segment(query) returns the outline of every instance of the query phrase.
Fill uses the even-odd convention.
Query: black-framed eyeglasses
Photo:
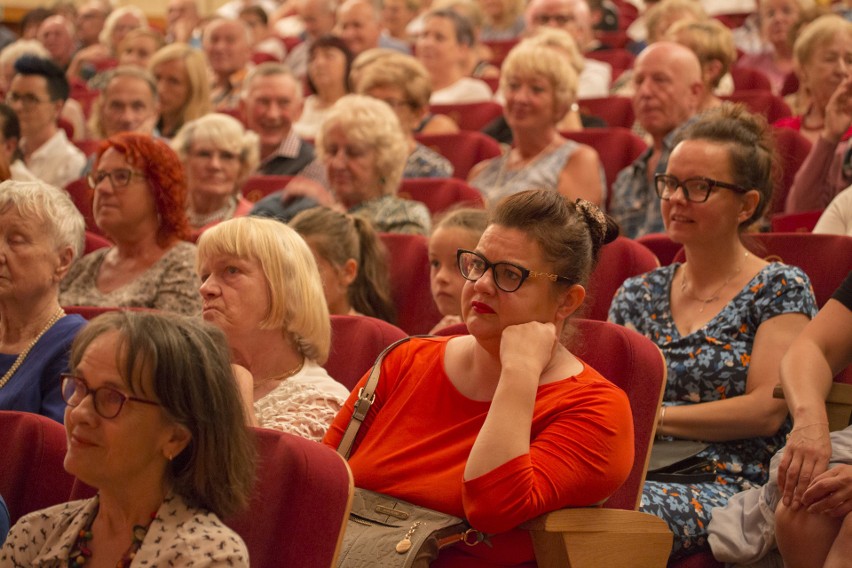
[[[91,393],[93,397],[94,409],[104,419],[114,419],[120,412],[127,401],[133,401],[157,406],[161,406],[159,402],[126,395],[111,387],[106,386],[95,389],[91,389],[83,378],[70,374],[61,374],[61,394],[65,402],[72,407],[78,406]]]
[[[701,203],[706,202],[715,186],[731,190],[741,194],[749,192],[749,190],[740,186],[704,177],[695,177],[686,179],[681,181],[677,177],[667,174],[655,174],[655,188],[659,199],[668,200],[676,193],[678,187],[682,188],[686,200],[697,203]]]
[[[30,93],[21,94],[10,92],[6,94],[6,103],[11,106],[19,101],[24,108],[32,108],[40,104],[51,102],[50,100],[42,100]]]
[[[128,168],[119,168],[111,171],[101,170],[90,172],[87,176],[87,181],[92,190],[105,179],[109,178],[113,189],[126,187],[134,176],[145,178],[146,175]]]
[[[504,292],[513,292],[518,290],[527,278],[546,278],[553,282],[560,280],[571,282],[569,278],[550,273],[533,271],[512,263],[506,262],[492,263],[482,255],[476,252],[458,248],[457,255],[457,263],[462,276],[469,281],[477,281],[491,268],[495,285]]]

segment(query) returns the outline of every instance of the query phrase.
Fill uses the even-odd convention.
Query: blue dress
[[[87,322],[84,318],[73,313],[58,320],[36,343],[22,364],[8,382],[0,390],[0,410],[10,410],[30,412],[43,415],[62,423],[66,405],[60,394],[60,374],[67,371],[71,343],[78,332]],[[12,366],[17,358],[17,354],[0,354],[0,375],[5,374]]]
[[[672,279],[679,264],[669,265],[627,280],[614,297],[609,314],[609,320],[636,330],[649,338],[661,349],[667,362],[668,378],[662,403],[670,405],[694,404],[744,395],[752,347],[759,325],[770,318],[787,313],[801,313],[813,318],[817,310],[809,279],[800,268],[772,262],[761,270],[715,317],[699,330],[682,338],[673,320],[670,305]],[[782,446],[789,426],[785,425],[773,436],[712,443],[701,455],[716,463],[716,483],[681,484],[646,481],[640,510],[660,516],[667,522],[675,536],[672,559],[707,549],[707,528],[713,507],[724,506],[731,495],[750,487],[767,483],[769,459]]]

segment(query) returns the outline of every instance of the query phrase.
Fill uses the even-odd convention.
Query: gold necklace
[[[750,253],[746,251],[743,260],[735,271],[713,292],[709,298],[700,298],[693,294],[687,292],[687,283],[686,268],[684,267],[682,271],[682,278],[680,290],[684,297],[702,304],[699,313],[703,313],[707,305],[719,299],[719,293],[731,282],[733,278],[740,274],[744,264]]]
[[[303,367],[305,362],[305,358],[303,356],[298,365],[291,369],[281,374],[268,377],[259,381],[254,384],[254,390],[256,390],[267,383],[274,381],[282,381],[293,376],[299,372]]]
[[[45,326],[39,333],[18,356],[10,368],[0,379],[0,387],[2,389],[24,362],[30,351],[45,333],[60,319],[66,315],[61,307],[54,313]]]

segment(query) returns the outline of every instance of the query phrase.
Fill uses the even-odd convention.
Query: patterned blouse
[[[704,327],[684,337],[680,335],[671,314],[670,301],[672,279],[679,264],[669,265],[627,280],[614,297],[609,314],[609,320],[635,330],[649,338],[662,350],[668,366],[668,380],[663,399],[666,404],[693,404],[744,395],[752,348],[759,325],[771,318],[785,313],[801,313],[813,318],[817,310],[809,279],[801,269],[779,263],[769,263]],[[787,428],[783,428],[773,436],[713,443],[702,455],[717,461],[717,473],[721,476],[730,475],[732,482],[748,481],[760,485],[767,481],[769,459],[783,444]]]
[[[370,220],[379,232],[429,235],[431,224],[430,213],[426,206],[422,203],[397,197],[392,195],[387,195],[363,202],[349,209],[349,213],[356,213]]]
[[[451,177],[454,172],[454,168],[450,161],[437,152],[420,143],[417,143],[413,152],[408,156],[405,168],[403,174],[403,178],[416,178]]]
[[[133,566],[177,566],[198,568],[216,566],[249,567],[248,551],[240,536],[223,524],[216,515],[208,511],[190,507],[178,495],[169,495],[160,507],[132,563]],[[68,565],[69,554],[78,536],[98,507],[99,497],[69,502],[31,513],[21,518],[11,530],[0,554],[0,565],[48,568],[63,568]]]
[[[97,289],[96,280],[102,263],[109,249],[98,249],[75,262],[61,284],[60,305],[69,305],[135,307],[148,308],[188,315],[197,315],[201,308],[201,298],[198,292],[198,282],[195,270],[196,246],[187,242],[180,242],[174,246],[146,271],[126,285],[107,293],[102,293]]]

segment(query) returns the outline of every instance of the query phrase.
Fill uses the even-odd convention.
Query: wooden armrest
[[[845,428],[852,423],[852,384],[834,382],[826,399],[826,410],[828,417],[830,431],[836,431]],[[773,397],[784,399],[784,394],[782,384],[777,384],[773,391]]]
[[[535,550],[537,563],[540,568],[573,568],[605,566],[630,566],[634,568],[664,568],[671,551],[673,537],[665,522],[657,516],[636,511],[596,508],[558,509],[522,524],[520,528],[530,531]]]

